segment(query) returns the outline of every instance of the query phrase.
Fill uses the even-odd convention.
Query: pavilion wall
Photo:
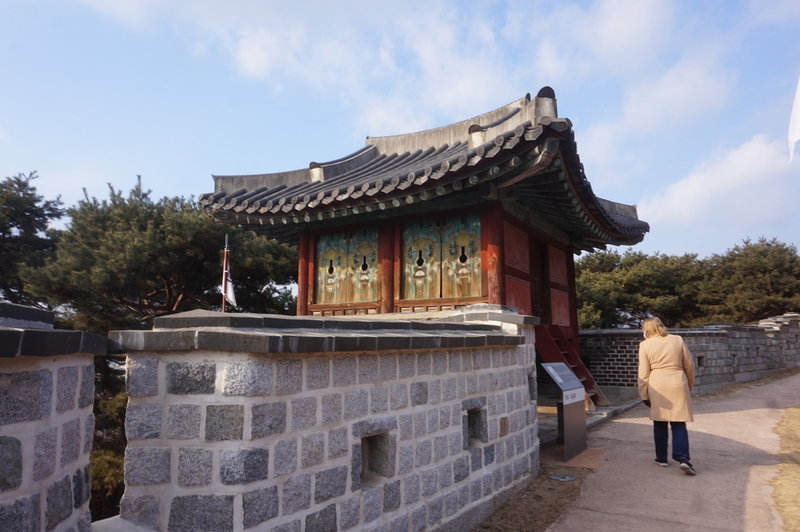
[[[670,331],[683,337],[695,360],[697,370],[694,394],[701,395],[731,384],[752,381],[786,369],[800,366],[800,314],[791,313],[761,321],[758,326],[733,326],[717,325],[691,329],[674,329]],[[594,377],[601,386],[637,387],[638,346],[642,339],[642,331],[638,329],[605,329],[601,330],[581,330],[580,335],[581,355]]]
[[[126,421],[125,491],[119,517],[139,526],[162,530],[373,530],[465,529],[484,518],[524,485],[539,466],[539,445],[536,413],[534,328],[520,317],[483,314],[484,323],[443,324],[430,322],[297,319],[289,322],[266,316],[263,326],[187,327],[136,332],[113,332],[110,338],[128,349],[127,384],[129,399]]]
[[[89,465],[89,458],[94,432],[94,371],[93,356],[105,354],[105,338],[78,331],[53,330],[53,313],[0,302],[0,530],[68,530],[89,531],[91,524],[89,501],[91,491]]]

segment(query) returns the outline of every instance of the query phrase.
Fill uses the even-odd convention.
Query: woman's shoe
[[[686,461],[687,462],[682,462],[680,463],[680,467],[684,472],[687,475],[693,476],[697,474],[690,462]]]
[[[661,467],[668,467],[669,463],[665,460],[666,461],[662,461],[656,458],[655,461],[656,464]]]

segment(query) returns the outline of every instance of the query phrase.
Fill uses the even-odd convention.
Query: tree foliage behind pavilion
[[[762,319],[788,312],[800,312],[800,259],[796,247],[771,239],[761,238],[755,242],[748,239],[723,253],[700,260],[694,253],[678,256],[661,254],[651,255],[629,250],[623,253],[616,251],[603,251],[580,257],[576,262],[580,328],[638,327],[643,319],[658,315],[669,327],[693,327],[713,323],[736,324],[753,324]]]
[[[139,181],[127,196],[109,186],[109,199],[101,201],[88,195],[75,206],[66,210],[70,222],[66,229],[53,231],[56,245],[54,254],[39,267],[25,268],[21,274],[27,292],[64,311],[69,326],[103,334],[112,329],[149,327],[154,317],[194,309],[218,309],[220,304],[221,255],[226,233],[230,236],[232,275],[239,307],[249,312],[288,313],[293,312],[294,300],[289,288],[281,287],[292,281],[296,266],[295,252],[293,248],[240,228],[216,223],[200,210],[192,199],[176,197],[153,200]]]

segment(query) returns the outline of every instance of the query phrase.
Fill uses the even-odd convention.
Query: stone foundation
[[[535,382],[533,319],[500,312],[458,313],[448,318],[460,322],[302,318],[194,312],[158,320],[153,331],[112,332],[111,339],[127,349],[129,406],[126,421],[128,444],[125,463],[125,490],[120,517],[141,527],[171,531],[194,530],[409,530],[469,528],[527,483],[539,465],[535,389],[532,398],[528,380]]]
[[[91,492],[89,458],[94,432],[94,417],[92,411],[94,396],[94,371],[93,356],[105,354],[105,338],[76,331],[52,330],[52,313],[4,303],[0,307],[0,530],[36,531],[41,530],[69,530],[88,531],[90,527],[89,498]]]

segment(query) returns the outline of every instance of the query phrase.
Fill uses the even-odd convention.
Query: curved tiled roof
[[[275,237],[291,236],[310,226],[337,223],[357,223],[375,218],[437,209],[441,202],[450,199],[462,206],[483,201],[490,197],[521,206],[532,216],[566,234],[575,249],[589,249],[611,244],[632,244],[641,241],[650,226],[637,218],[635,207],[615,203],[595,196],[585,175],[577,153],[570,120],[557,117],[555,97],[547,86],[533,99],[528,95],[512,103],[479,116],[440,128],[398,136],[368,138],[365,147],[345,157],[325,163],[311,163],[307,169],[269,174],[226,176],[214,176],[215,192],[200,195],[199,202],[215,219],[252,227]]]

